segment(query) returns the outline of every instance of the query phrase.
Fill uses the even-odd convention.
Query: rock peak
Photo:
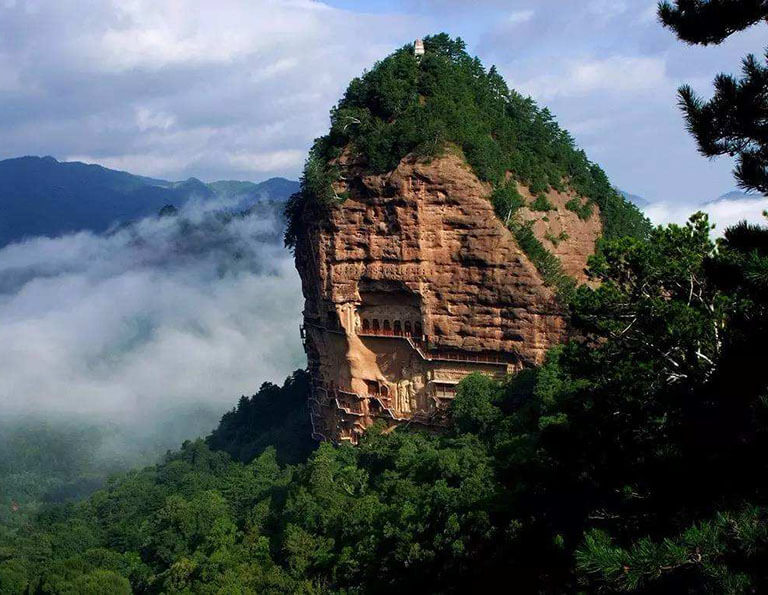
[[[296,260],[306,301],[302,334],[312,380],[311,414],[316,439],[356,442],[365,429],[378,420],[391,427],[404,422],[440,427],[459,380],[474,371],[498,377],[542,362],[548,348],[565,338],[566,324],[562,305],[517,243],[514,236],[495,215],[490,199],[491,185],[481,182],[459,155],[448,153],[430,160],[407,155],[392,172],[368,175],[351,164],[342,166],[344,183],[336,191],[347,196],[344,202],[333,207],[325,220],[305,220],[306,232],[296,246]],[[573,244],[589,253],[572,255],[583,264],[593,249],[595,236],[589,232],[587,242]]]
[[[474,371],[499,377],[542,362],[547,350],[567,336],[565,303],[577,283],[587,280],[584,270],[599,236],[616,237],[642,231],[648,223],[612,189],[605,173],[574,145],[572,137],[554,122],[549,112],[507,87],[499,72],[467,54],[464,41],[441,33],[407,44],[352,82],[331,115],[331,131],[315,141],[306,163],[301,189],[287,204],[286,244],[294,249],[306,301],[303,334],[313,384],[312,417],[317,438],[355,441],[366,428],[378,420],[391,427],[404,422],[440,427],[460,380]]]

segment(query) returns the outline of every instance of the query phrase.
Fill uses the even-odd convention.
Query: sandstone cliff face
[[[551,190],[544,196],[555,209],[548,211],[536,211],[529,207],[523,207],[517,212],[521,221],[532,221],[534,234],[548,250],[558,257],[565,272],[579,283],[584,283],[587,279],[585,272],[588,259],[594,252],[596,242],[602,234],[602,225],[597,206],[593,204],[591,216],[583,220],[573,211],[566,208],[566,203],[574,198],[573,194]],[[535,199],[526,187],[518,184],[518,190],[530,206]],[[584,201],[577,197],[580,203]]]
[[[512,233],[498,220],[488,199],[492,188],[478,180],[460,155],[448,154],[431,160],[403,159],[395,170],[383,175],[366,175],[347,155],[340,159],[345,181],[335,189],[349,195],[324,218],[303,221],[307,232],[296,244],[296,260],[306,300],[304,338],[315,389],[311,400],[313,421],[317,438],[356,441],[360,433],[378,418],[390,425],[403,421],[437,424],[460,379],[474,371],[498,375],[541,363],[548,348],[566,337],[566,322],[553,290],[545,285],[533,264],[519,248]],[[569,196],[551,193],[549,199],[557,209],[544,213],[521,208],[520,218],[535,220],[534,232],[562,261],[567,272],[579,278],[599,232],[599,218],[596,213],[586,222],[563,207]],[[561,236],[556,246],[545,238]]]

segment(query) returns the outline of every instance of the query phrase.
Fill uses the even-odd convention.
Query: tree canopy
[[[675,0],[674,3],[665,0],[659,3],[658,14],[664,25],[673,29],[680,39],[692,44],[719,44],[732,34],[762,21],[768,20],[768,2],[764,0]]]

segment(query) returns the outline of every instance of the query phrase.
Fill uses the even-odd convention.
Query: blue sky
[[[742,55],[762,52],[767,37],[764,25],[734,36],[720,47],[686,47],[656,21],[654,0],[477,0],[352,1],[274,0],[57,0],[0,0],[0,158],[32,153],[95,162],[147,175],[178,179],[193,175],[206,180],[228,178],[260,180],[277,174],[296,178],[311,140],[326,131],[329,111],[353,76],[398,47],[421,35],[442,31],[461,36],[486,65],[496,64],[511,86],[549,108],[592,158],[603,166],[616,185],[652,200],[685,204],[706,201],[734,188],[729,159],[707,160],[698,155],[676,106],[675,88],[686,82],[708,95],[713,77],[719,71],[737,71]]]

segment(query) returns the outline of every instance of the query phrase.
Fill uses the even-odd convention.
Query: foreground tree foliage
[[[762,21],[768,21],[768,3],[763,0],[674,0],[674,2],[666,1],[659,2],[659,17],[665,25],[673,29],[681,39],[689,43],[708,45],[721,43],[730,35]]]
[[[764,194],[768,193],[768,72],[766,63],[753,55],[748,55],[743,61],[741,79],[727,74],[719,74],[714,81],[715,95],[708,101],[701,99],[688,84],[680,88],[679,97],[689,130],[696,139],[701,153],[708,157],[727,155],[736,158],[737,164],[734,174],[741,187],[748,190],[756,190]],[[659,2],[659,16],[664,25],[674,30],[680,39],[692,44],[719,44],[732,34],[758,23],[768,21],[768,3],[764,0],[675,0],[674,4],[667,1]],[[763,57],[768,60],[768,53]]]
[[[743,224],[730,229],[716,246],[710,239],[707,217],[697,214],[688,225],[654,229],[650,243],[628,238],[609,242],[590,269],[600,286],[578,288],[572,301],[579,338],[551,352],[545,365],[499,383],[480,375],[465,378],[452,405],[450,430],[438,435],[402,428],[390,433],[374,427],[358,447],[323,444],[297,465],[283,465],[276,450],[246,439],[257,415],[279,412],[281,398],[290,404],[304,379],[299,372],[281,389],[271,385],[227,415],[208,441],[188,442],[158,465],[116,477],[85,502],[42,510],[35,521],[0,541],[0,593],[191,593],[463,592],[496,586],[501,579],[521,592],[615,592],[738,593],[768,589],[768,461],[768,385],[764,371],[768,330],[768,229]]]

